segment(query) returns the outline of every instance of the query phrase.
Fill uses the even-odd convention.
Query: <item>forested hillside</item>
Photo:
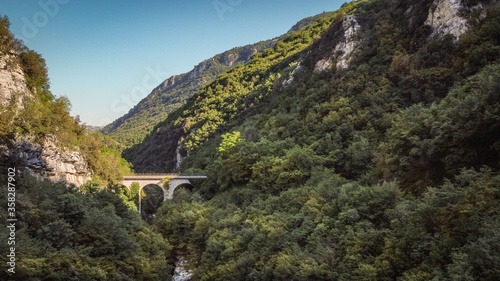
[[[190,72],[170,77],[157,87],[145,98],[141,101],[125,115],[105,127],[100,131],[125,145],[130,146],[140,143],[150,133],[154,126],[165,119],[169,114],[183,105],[194,93],[198,91],[204,86],[214,81],[217,76],[239,65],[247,63],[255,53],[259,53],[273,46],[287,35],[303,28],[319,18],[327,17],[331,12],[325,12],[315,16],[306,18],[300,21],[291,28],[287,34],[279,36],[273,39],[263,41],[241,47],[237,47],[217,55],[198,64]]]
[[[209,176],[193,193],[185,191],[160,209],[154,225],[178,253],[186,256],[197,280],[495,280],[500,278],[499,231],[500,169],[500,17],[498,1],[462,1],[457,6],[451,1],[417,1],[369,0],[347,3],[338,11],[287,37],[246,64],[234,68],[200,90],[182,107],[168,116],[144,141],[123,153],[139,171],[165,172],[175,169],[179,149],[185,158],[179,170],[203,173]]]
[[[259,52],[273,45],[276,41],[268,40],[251,45],[236,48],[215,56],[199,64],[190,72],[170,77],[157,87],[153,91],[126,114],[104,128],[100,131],[123,144],[129,146],[140,143],[155,125],[167,117],[169,113],[174,111],[184,104],[189,97],[199,90],[202,86],[211,82],[220,74],[225,72],[237,65],[247,62],[254,53]]]
[[[0,244],[0,251],[6,254],[0,259],[4,265],[0,273],[0,280],[169,280],[173,269],[173,258],[170,254],[171,246],[157,233],[153,232],[149,226],[140,218],[133,200],[135,194],[131,194],[121,187],[110,185],[106,188],[99,181],[90,182],[79,190],[70,188],[63,183],[54,183],[48,180],[41,181],[26,173],[16,179],[16,245]],[[16,265],[14,275],[7,272],[7,264],[10,245],[15,247]],[[1,227],[0,232],[1,237],[9,237],[9,228]],[[9,218],[5,211],[0,213],[0,217],[4,222]],[[2,174],[0,180],[7,183],[7,177]],[[7,200],[3,196],[2,205],[7,207]]]

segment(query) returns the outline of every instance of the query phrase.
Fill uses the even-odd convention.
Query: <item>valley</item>
[[[0,274],[6,280],[496,280],[500,278],[500,33],[500,3],[496,0],[360,0],[343,4],[339,10],[304,19],[282,36],[222,52],[198,64],[189,72],[169,77],[126,114],[103,128],[88,128],[76,117],[69,116],[69,100],[51,95],[45,61],[40,54],[28,49],[10,33],[8,17],[2,17],[1,43],[0,169],[16,168],[16,201],[16,275],[4,270]],[[3,190],[9,176],[1,172],[0,181]],[[0,252],[10,252],[7,243],[0,243]],[[7,238],[9,229],[3,228],[0,233]],[[1,211],[0,217],[7,222],[7,214]]]

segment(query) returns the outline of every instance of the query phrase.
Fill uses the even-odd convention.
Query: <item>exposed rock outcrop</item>
[[[361,26],[358,23],[353,15],[349,15],[344,18],[343,23],[344,36],[340,42],[336,45],[335,50],[335,55],[337,59],[337,69],[344,69],[348,67],[349,61],[353,52],[360,42],[357,36]]]
[[[228,52],[227,52],[223,54],[220,60],[221,63],[228,66],[232,66],[234,62],[235,62],[237,58],[236,54]]]
[[[303,67],[302,68],[301,62],[299,62],[290,74],[287,80],[283,81],[283,86],[285,86],[291,84],[294,80],[294,75],[301,71]]]
[[[178,169],[182,163],[183,159],[182,154],[181,156],[181,151],[183,143],[182,144],[183,138],[181,138],[180,140],[179,138],[178,144],[176,150],[176,169]]]
[[[330,70],[335,63],[337,70],[348,68],[352,55],[354,51],[361,41],[358,37],[359,31],[361,27],[358,23],[354,15],[348,15],[342,20],[341,36],[336,40],[337,44],[333,50],[329,51],[329,54],[326,58],[324,55],[319,57],[314,66],[313,73],[319,73],[325,71]]]
[[[235,64],[233,63],[240,61],[245,63],[249,61],[253,55],[257,53],[259,51],[255,48],[250,48],[248,49],[244,49],[240,51],[236,52],[235,52],[231,50],[224,53],[219,56],[221,57],[217,60],[222,64],[231,67]]]
[[[458,38],[468,29],[468,25],[466,19],[462,18],[459,13],[461,6],[460,0],[438,0],[434,3],[436,7],[431,7],[428,17],[425,23],[426,24],[431,26],[433,30],[431,36],[432,37],[443,35],[450,33],[454,35]]]
[[[17,140],[12,140],[11,147],[0,146],[0,158],[16,160],[20,164],[16,168],[19,170],[30,170],[40,177],[47,177],[53,181],[62,181],[79,186],[83,184],[90,179],[90,173],[85,160],[79,152],[71,151],[57,147],[53,138],[47,138],[41,145],[35,142],[33,137],[26,136]],[[23,106],[23,100],[31,95],[26,85],[26,81],[23,70],[19,66],[17,53],[13,51],[0,57],[0,104],[4,106],[9,105],[14,98],[15,105],[19,108]],[[19,110],[14,110],[18,114]]]
[[[14,148],[3,151],[3,157],[19,160],[21,166],[17,169],[24,170],[29,169],[39,176],[46,177],[55,182],[62,181],[79,186],[83,185],[87,181],[91,179],[91,174],[84,158],[79,152],[73,151],[69,151],[56,146],[55,141],[49,138],[45,140],[42,145],[35,143],[31,137],[25,137],[14,142]]]
[[[15,104],[21,107],[24,97],[29,96],[29,92],[26,86],[26,82],[25,78],[24,73],[21,68],[17,63],[17,54],[13,52],[8,54],[0,57],[0,105],[7,106],[14,97],[16,99]]]
[[[453,34],[457,39],[468,30],[470,26],[467,20],[464,16],[464,12],[469,13],[476,10],[481,10],[485,12],[480,17],[484,17],[486,12],[484,3],[480,2],[476,5],[472,7],[466,7],[461,0],[436,0],[431,8],[430,8],[427,20],[424,23],[432,27],[432,33],[429,37],[435,37],[449,34]]]
[[[174,75],[167,79],[160,85],[159,89],[162,90],[166,89],[175,85],[177,81],[176,80],[178,76]]]
[[[188,75],[188,79],[193,79],[199,76],[206,70],[211,67],[215,60],[214,58],[210,58],[210,59],[205,60],[194,67],[194,69],[189,72]]]
[[[332,64],[330,60],[331,59],[322,59],[317,62],[314,68],[314,72],[317,73],[330,69]]]

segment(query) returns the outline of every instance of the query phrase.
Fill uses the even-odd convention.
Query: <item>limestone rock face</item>
[[[195,66],[193,70],[192,70],[188,73],[188,77],[189,79],[193,79],[199,76],[206,70],[215,62],[214,58],[210,58],[202,62]]]
[[[343,36],[339,38],[338,42],[335,46],[333,53],[329,55],[329,57],[321,59],[317,61],[314,67],[314,73],[319,73],[323,71],[328,70],[332,68],[334,62],[336,61],[336,68],[339,70],[348,68],[349,64],[352,54],[361,41],[358,37],[358,34],[361,27],[358,23],[354,15],[349,15],[344,18],[342,24]]]
[[[426,24],[431,26],[433,31],[431,37],[439,36],[444,35],[450,33],[458,37],[468,30],[468,26],[467,22],[459,13],[462,6],[460,0],[437,0],[433,3],[435,4],[435,9],[431,8],[427,19],[425,23]]]
[[[337,69],[344,69],[348,67],[349,60],[351,57],[351,55],[360,42],[357,36],[361,26],[358,23],[353,15],[348,15],[343,19],[344,38],[336,45],[335,50],[335,55],[337,58]]]
[[[233,53],[227,52],[221,57],[220,62],[223,64],[228,66],[232,66],[233,64],[237,59],[237,55]]]
[[[293,83],[294,79],[294,75],[301,71],[302,70],[302,66],[301,62],[299,62],[290,74],[288,78],[284,81],[283,81],[282,85],[285,86],[290,84]]]
[[[257,53],[259,51],[255,48],[253,48],[248,50],[240,52],[238,59],[245,61],[245,62],[250,61],[251,57]]]
[[[231,67],[235,62],[240,61],[246,62],[250,60],[252,56],[258,52],[257,49],[253,48],[252,49],[244,50],[237,52],[232,51],[228,51],[222,54],[218,61],[222,64]]]
[[[177,81],[176,82],[177,76],[175,75],[165,80],[164,81],[160,86],[160,88],[161,90],[174,86]]]
[[[3,152],[3,156],[20,160],[22,166],[17,169],[28,169],[32,171],[37,175],[42,177],[46,177],[55,182],[63,181],[67,183],[72,184],[79,187],[92,178],[84,157],[78,152],[60,148],[55,144],[54,140],[47,138],[42,145],[33,142],[33,138],[29,137],[25,137],[16,141],[13,149]]]
[[[13,98],[16,98],[16,105],[22,105],[22,99],[30,94],[26,86],[26,81],[24,75],[24,73],[21,68],[17,63],[17,54],[13,52],[6,55],[0,56],[0,105],[4,106],[8,105]]]
[[[183,138],[182,138],[178,140],[176,151],[175,150],[176,156],[176,168],[177,170],[180,166],[183,160],[182,154],[181,154]]]
[[[426,20],[425,24],[432,26],[432,33],[430,37],[435,37],[449,34],[453,34],[457,39],[469,29],[470,25],[464,15],[474,11],[481,11],[480,19],[486,17],[486,4],[480,2],[476,5],[471,7],[467,7],[459,0],[435,0],[434,6],[430,8],[427,20]],[[491,2],[498,2],[498,0],[494,0]]]
[[[315,65],[314,69],[314,73],[319,73],[326,70],[331,68],[331,61],[328,59],[321,59],[323,60],[319,60]]]

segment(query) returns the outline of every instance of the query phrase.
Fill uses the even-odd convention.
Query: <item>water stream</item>
[[[175,264],[176,266],[174,272],[174,274],[172,280],[175,281],[186,281],[191,280],[193,274],[192,273],[190,270],[186,270],[184,267],[186,263],[183,257],[181,256],[180,256]]]
[[[182,141],[180,139],[178,142],[178,145],[176,149],[176,169],[178,169],[179,168],[181,164],[183,159],[182,160],[182,156],[180,152],[181,148]]]

